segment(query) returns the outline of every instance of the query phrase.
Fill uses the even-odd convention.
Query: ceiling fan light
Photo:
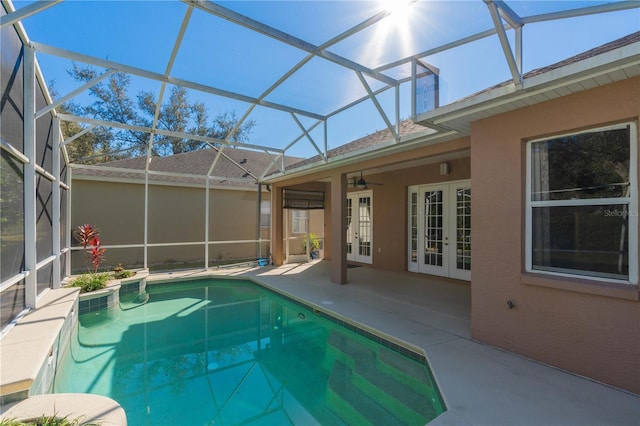
[[[362,178],[360,178],[357,182],[357,187],[361,189],[366,189],[366,183],[364,179]]]

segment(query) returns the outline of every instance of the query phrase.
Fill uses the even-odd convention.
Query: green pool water
[[[445,408],[427,364],[393,349],[390,344],[351,327],[347,328],[328,318],[250,282],[233,280],[208,280],[147,286],[148,296],[122,295],[120,307],[80,315],[78,328],[57,372],[54,392],[79,392],[105,395],[118,401],[126,411],[129,425],[362,425],[423,425],[443,412]]]

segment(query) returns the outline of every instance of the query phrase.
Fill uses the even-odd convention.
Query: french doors
[[[466,280],[471,280],[471,188],[470,181],[463,181],[431,185],[410,186],[408,192],[409,211],[408,226],[408,241],[409,245],[408,256],[408,270],[411,271]]]
[[[363,191],[361,192],[352,192],[347,194],[347,228],[346,232],[347,244],[347,260],[363,263],[372,264],[372,259],[373,247],[372,243],[373,231],[373,218],[372,191]]]

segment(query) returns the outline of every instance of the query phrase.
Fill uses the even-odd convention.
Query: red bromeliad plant
[[[82,224],[84,225],[79,225],[75,235],[85,251],[90,244],[92,238],[99,236],[99,229],[89,224]]]
[[[91,248],[89,252],[88,256],[94,268],[94,273],[97,273],[100,264],[103,259],[104,261],[104,254],[106,249],[101,247],[101,242],[97,236],[92,238],[90,242]]]
[[[104,259],[104,254],[106,249],[101,247],[101,243],[99,237],[99,232],[98,228],[88,224],[79,225],[75,236],[85,251],[87,260],[91,261],[94,268],[94,273],[96,273],[100,264]],[[89,269],[88,264],[86,269]]]

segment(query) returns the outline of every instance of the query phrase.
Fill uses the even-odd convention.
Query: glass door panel
[[[448,231],[447,204],[447,195],[446,187],[438,187],[431,186],[421,188],[420,194],[422,214],[422,218],[419,222],[422,228],[419,234],[422,238],[422,249],[421,264],[419,268],[420,272],[437,275],[446,275],[448,270]]]
[[[346,217],[346,236],[347,244],[346,251],[348,260],[353,260],[353,240],[352,217],[352,198],[347,198],[346,203],[347,214]]]
[[[443,208],[443,191],[438,190],[434,191],[426,191],[424,195],[424,214],[425,222],[424,226],[425,232],[425,244],[424,261],[425,265],[443,266],[443,262]]]
[[[372,226],[371,219],[371,195],[367,196],[359,196],[359,232],[358,251],[358,255],[364,257],[371,257],[371,230]]]
[[[408,223],[408,270],[418,272],[467,280],[471,280],[471,194],[470,181],[443,184],[415,186],[409,188]]]
[[[452,269],[449,276],[460,279],[470,280],[471,266],[471,189],[469,184],[455,187],[455,205],[453,211],[455,215],[455,231],[454,229],[456,240],[453,249],[452,257],[455,256],[455,262],[452,263]]]
[[[372,226],[373,224],[372,191],[366,191],[364,192],[353,192],[347,194],[347,233],[346,237],[347,241],[347,260],[363,263],[372,263],[372,259],[373,245],[372,246],[373,231]]]

